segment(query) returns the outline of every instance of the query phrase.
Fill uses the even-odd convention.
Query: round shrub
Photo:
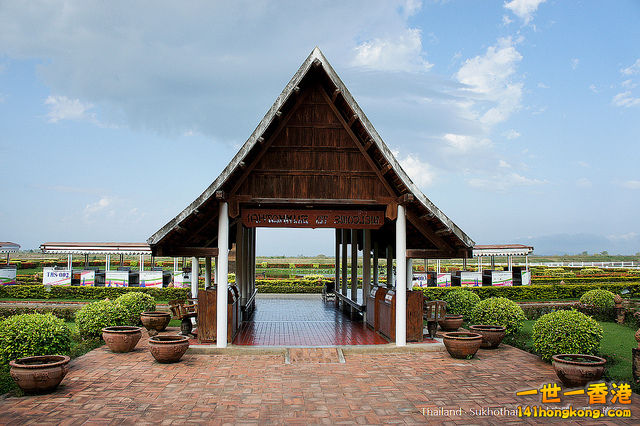
[[[449,314],[463,315],[465,320],[469,320],[471,312],[474,307],[480,300],[479,296],[472,291],[460,289],[457,289],[446,292],[441,299],[447,302],[446,312]]]
[[[545,314],[534,323],[532,337],[534,350],[545,360],[549,360],[553,355],[566,353],[571,354],[594,354],[598,351],[603,332],[602,327],[591,317],[575,310],[564,310]]]
[[[613,308],[615,304],[614,300],[615,294],[607,290],[601,289],[595,289],[587,292],[582,295],[580,299],[580,304],[587,305],[602,309]]]
[[[75,318],[79,334],[84,338],[94,338],[101,337],[102,333],[102,328],[112,326],[125,325],[123,314],[119,306],[113,301],[107,299],[95,302],[86,305],[77,312]]]
[[[142,312],[155,311],[156,307],[156,302],[154,298],[146,293],[138,292],[131,292],[122,295],[115,299],[115,303],[121,311],[122,317],[125,325],[138,325],[140,322],[140,315]]]
[[[34,314],[15,315],[0,321],[0,364],[7,364],[12,360],[28,356],[50,355],[57,354],[68,354],[71,344],[71,333],[65,322],[49,313],[45,314]]]
[[[471,319],[474,324],[499,325],[505,327],[507,334],[513,334],[519,331],[522,327],[526,318],[523,310],[518,304],[504,297],[494,297],[480,301],[476,304],[471,313]]]

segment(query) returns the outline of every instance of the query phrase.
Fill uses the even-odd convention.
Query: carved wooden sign
[[[384,223],[384,212],[380,211],[354,210],[301,210],[279,209],[242,209],[242,221],[244,226],[249,227],[268,227],[313,228],[376,229],[380,228]]]

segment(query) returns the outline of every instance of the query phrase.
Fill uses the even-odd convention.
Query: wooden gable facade
[[[470,257],[473,242],[414,185],[398,163],[321,52],[316,48],[306,60],[233,160],[201,196],[148,240],[155,256],[216,256],[219,203],[224,200],[229,206],[230,245],[237,233],[233,230],[242,223],[242,212],[248,209],[306,211],[327,211],[356,210],[366,212],[384,212],[384,223],[372,230],[372,240],[380,249],[393,245],[397,207],[400,203],[406,207],[407,227],[407,256],[419,258],[435,258]]]

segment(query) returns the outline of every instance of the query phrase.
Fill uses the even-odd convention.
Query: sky
[[[47,241],[145,241],[204,191],[234,156],[312,49],[318,45],[415,184],[477,244],[525,243],[534,245],[536,254],[599,253],[636,254],[640,247],[640,1],[485,0],[239,1],[0,1],[0,241],[13,241],[30,250]],[[258,255],[333,254],[333,231],[260,229],[258,235]]]

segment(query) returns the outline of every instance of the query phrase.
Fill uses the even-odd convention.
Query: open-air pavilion
[[[474,242],[417,188],[401,167],[320,50],[316,48],[303,63],[253,133],[217,179],[195,200],[173,219],[148,239],[154,256],[191,256],[193,265],[192,294],[198,297],[197,280],[199,258],[205,258],[205,286],[209,287],[215,274],[215,332],[218,337],[227,335],[228,273],[228,254],[232,244],[236,243],[236,283],[239,302],[246,315],[250,314],[255,300],[255,263],[256,229],[262,227],[332,228],[336,230],[336,292],[339,302],[353,310],[366,311],[370,289],[378,284],[377,265],[379,257],[386,257],[389,268],[395,259],[396,269],[387,298],[395,343],[400,346],[406,345],[408,289],[411,285],[411,259],[470,258]],[[363,260],[362,292],[357,291],[357,268],[351,268],[351,277],[347,276],[348,254],[355,263],[361,251]],[[226,347],[226,339],[217,339],[217,347]],[[212,257],[216,258],[216,271],[211,270]]]

